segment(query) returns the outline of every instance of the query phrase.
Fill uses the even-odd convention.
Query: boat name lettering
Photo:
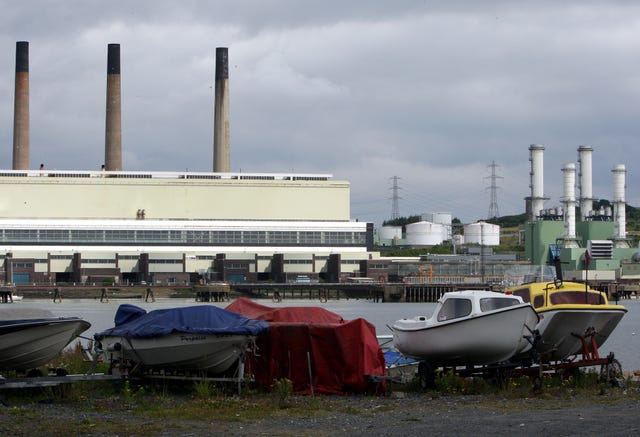
[[[192,342],[196,341],[205,340],[206,338],[207,337],[203,335],[195,336],[196,335],[192,336],[181,335],[180,338],[181,341],[186,342]]]

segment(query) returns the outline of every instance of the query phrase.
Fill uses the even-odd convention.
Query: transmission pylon
[[[392,203],[391,220],[398,219],[400,217],[399,206],[399,201],[401,198],[399,195],[400,186],[399,188],[398,182],[401,178],[397,176],[394,176],[391,178],[392,182],[392,188],[391,186],[392,194]]]
[[[488,214],[488,219],[499,217],[499,211],[497,199],[497,192],[500,187],[496,184],[498,179],[503,179],[502,177],[497,175],[496,172],[497,167],[500,167],[493,160],[492,163],[487,167],[491,168],[491,176],[486,177],[485,179],[490,179],[490,186],[486,188],[490,190],[490,204]]]

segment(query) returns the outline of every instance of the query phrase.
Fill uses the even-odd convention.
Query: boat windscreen
[[[511,293],[515,296],[522,298],[525,303],[529,303],[530,301],[530,289],[528,288],[523,288],[521,289],[515,290]]]
[[[492,311],[495,310],[520,304],[521,303],[518,299],[514,298],[508,298],[504,297],[496,298],[490,297],[492,298],[480,298],[480,308],[482,312]]]
[[[564,304],[581,304],[600,305],[606,303],[602,293],[578,291],[574,290],[572,291],[557,291],[550,294],[550,303],[555,305]]]
[[[467,299],[453,298],[444,300],[442,307],[438,313],[437,320],[440,321],[450,320],[467,316],[471,314],[472,306],[471,300]]]

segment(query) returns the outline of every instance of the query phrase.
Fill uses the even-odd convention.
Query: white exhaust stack
[[[537,219],[540,216],[544,206],[544,190],[543,181],[544,177],[543,164],[543,157],[544,147],[541,145],[534,144],[529,147],[530,154],[531,170],[530,174],[531,182],[530,181],[531,195],[530,199],[531,203],[530,221]]]
[[[578,149],[580,169],[579,179],[580,187],[580,198],[581,220],[585,221],[592,215],[593,205],[592,180],[592,155],[593,149],[589,146],[580,146]]]
[[[565,247],[578,247],[576,240],[575,224],[576,220],[575,213],[576,202],[575,193],[575,180],[576,167],[574,163],[567,163],[562,167],[563,177],[563,187],[564,187],[562,204],[564,204],[564,231]]]
[[[614,177],[614,196],[613,200],[614,212],[614,242],[616,247],[628,247],[628,244],[626,240],[626,202],[625,198],[626,182],[626,169],[624,164],[617,164],[612,170]]]

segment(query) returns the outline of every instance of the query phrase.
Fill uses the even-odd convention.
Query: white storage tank
[[[440,224],[437,224],[425,221],[415,222],[417,223],[406,224],[406,240],[408,245],[437,245],[443,243],[443,230],[444,226]]]
[[[402,226],[383,226],[378,230],[378,235],[379,239],[384,240],[398,240],[402,238]]]
[[[464,226],[464,240],[466,244],[474,243],[487,246],[498,246],[500,243],[500,226],[484,222],[478,222],[470,224]]]
[[[433,212],[431,213],[425,213],[421,215],[421,219],[425,221],[431,222],[435,224],[439,224],[443,225],[443,240],[451,240],[452,234],[451,235],[452,219],[452,214],[448,212]]]

